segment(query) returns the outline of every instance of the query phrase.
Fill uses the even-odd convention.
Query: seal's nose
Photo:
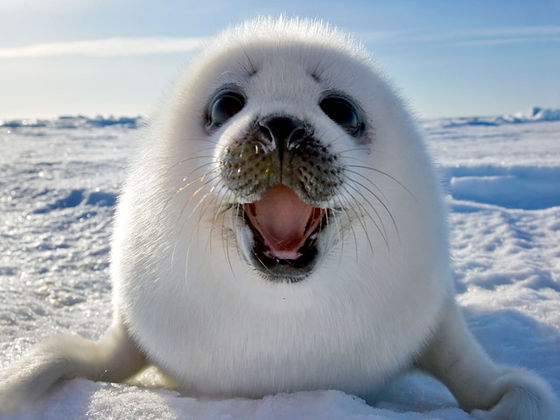
[[[271,117],[265,117],[258,122],[259,129],[263,137],[270,142],[275,144],[278,150],[281,151],[285,148],[289,149],[293,148],[295,143],[309,135],[308,131],[303,121],[289,116],[273,116]]]

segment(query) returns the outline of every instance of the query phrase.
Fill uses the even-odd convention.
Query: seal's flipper
[[[0,373],[0,415],[14,410],[37,399],[52,387],[58,380],[79,377],[84,377],[89,379],[116,382],[124,380],[140,370],[145,364],[145,357],[131,338],[125,326],[120,322],[115,322],[98,341],[91,341],[78,336],[70,335],[55,336],[34,349],[25,357],[13,365],[9,366]]]
[[[442,313],[440,324],[419,361],[420,366],[440,380],[450,389],[463,409],[472,413],[475,418],[498,420],[552,420],[560,417],[558,401],[550,387],[541,379],[535,375],[521,369],[497,365],[492,362],[470,333],[456,305],[450,301]]]

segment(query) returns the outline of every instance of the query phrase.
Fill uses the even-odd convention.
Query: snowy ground
[[[560,111],[536,110],[510,117],[442,119],[423,122],[430,149],[439,167],[448,195],[453,253],[459,301],[476,336],[496,361],[530,368],[547,379],[560,394],[560,120]],[[138,119],[89,119],[76,117],[44,121],[0,121],[0,328],[0,367],[7,365],[35,343],[54,333],[71,330],[87,337],[97,338],[109,324],[111,313],[108,256],[114,206],[126,163],[139,140]],[[173,419],[468,419],[468,414],[458,409],[452,396],[437,381],[413,372],[387,387],[381,402],[372,408],[356,397],[336,391],[319,391],[271,396],[258,400],[237,399],[216,401],[183,397],[172,391],[92,382],[80,379],[64,383],[46,399],[14,418]]]

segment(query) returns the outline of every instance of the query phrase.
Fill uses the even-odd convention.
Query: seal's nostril
[[[285,116],[274,116],[265,118],[258,122],[259,129],[264,138],[275,143],[277,147],[283,148],[284,144],[288,146],[292,142],[303,139],[307,134],[306,128],[302,120]]]
[[[288,142],[288,148],[294,147],[295,144],[309,135],[308,131],[304,128],[299,128],[295,130],[294,130],[291,135]]]
[[[274,137],[269,128],[263,122],[259,122],[258,125],[259,130],[260,132],[266,140],[270,141],[271,143],[274,142]]]

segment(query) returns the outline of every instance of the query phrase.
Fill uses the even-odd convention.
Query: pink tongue
[[[300,255],[298,251],[321,220],[323,210],[313,207],[302,201],[294,191],[282,185],[278,185],[268,190],[260,200],[254,203],[245,205],[245,210],[252,224],[262,236],[272,256],[281,259],[297,259]]]

